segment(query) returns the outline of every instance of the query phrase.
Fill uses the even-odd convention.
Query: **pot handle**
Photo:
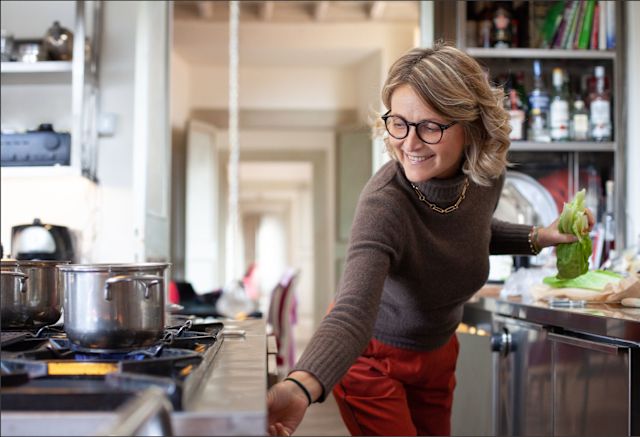
[[[26,292],[26,280],[30,277],[26,274],[21,272],[15,271],[0,271],[1,275],[4,275],[18,277],[21,283],[21,292],[24,293]]]
[[[144,298],[147,299],[151,296],[150,295],[149,289],[154,285],[160,284],[164,282],[164,278],[162,276],[152,275],[119,275],[108,278],[105,282],[105,289],[104,299],[108,301],[112,299],[110,288],[113,284],[124,282],[129,282],[138,281],[142,282],[145,288]]]

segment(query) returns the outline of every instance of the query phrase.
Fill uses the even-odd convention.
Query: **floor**
[[[297,436],[350,436],[349,432],[342,422],[336,402],[332,394],[322,403],[314,404],[308,409],[302,422],[294,434]],[[311,336],[311,323],[300,317],[295,327],[296,356],[300,356]]]

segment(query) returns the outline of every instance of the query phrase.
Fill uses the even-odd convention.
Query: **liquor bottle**
[[[549,96],[543,82],[541,64],[539,60],[535,60],[533,64],[534,77],[533,88],[529,96],[529,131],[528,138],[533,141],[546,142],[550,141],[548,120],[549,104]]]
[[[480,16],[478,27],[478,46],[485,48],[491,48],[492,18],[492,5],[488,2],[484,2],[484,7]]]
[[[510,137],[511,140],[524,140],[524,133],[525,113],[519,100],[517,92],[514,88],[510,88],[508,96],[508,112],[510,119],[510,124],[511,128]]]
[[[492,35],[493,47],[498,48],[509,48],[511,43],[511,14],[506,5],[501,3],[502,4],[498,4],[493,15],[492,24]]]
[[[553,69],[552,76],[553,87],[551,99],[549,115],[550,121],[550,135],[552,141],[565,141],[569,139],[569,101],[568,88],[565,82],[565,74],[562,68],[557,67]]]
[[[570,129],[570,139],[574,141],[585,141],[589,139],[589,115],[584,102],[580,94],[576,94],[572,106]]]
[[[603,66],[595,66],[595,81],[590,98],[590,129],[592,139],[596,141],[607,141],[611,139],[611,133],[612,129],[610,111],[610,99],[609,92],[606,86],[605,70]]]
[[[606,208],[603,219],[604,225],[604,240],[603,251],[601,260],[605,263],[615,257],[615,235],[616,231],[615,226],[614,203],[614,181],[608,180],[605,185],[606,201]]]
[[[518,99],[520,108],[528,114],[528,103],[527,94],[525,88],[525,72],[520,70],[516,72],[514,85],[517,92]]]

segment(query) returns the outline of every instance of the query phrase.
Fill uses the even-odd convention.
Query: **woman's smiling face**
[[[449,178],[455,176],[459,171],[463,157],[464,143],[464,130],[460,124],[456,123],[444,131],[441,140],[436,144],[427,144],[418,137],[414,126],[410,126],[408,136],[401,140],[388,136],[389,143],[395,150],[399,161],[403,167],[407,178],[412,182],[423,182],[433,178]],[[399,116],[409,122],[416,123],[426,120],[433,121],[445,126],[453,121],[445,118],[434,111],[429,105],[425,104],[409,85],[402,85],[395,90],[391,97],[391,108],[390,115]]]

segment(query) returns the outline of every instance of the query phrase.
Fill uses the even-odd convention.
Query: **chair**
[[[295,365],[295,344],[293,336],[293,326],[297,321],[296,301],[294,289],[295,282],[300,271],[293,268],[287,268],[278,283],[273,290],[271,296],[267,320],[267,324],[276,340],[277,350],[276,358],[278,366],[282,373],[286,374],[287,370]]]

